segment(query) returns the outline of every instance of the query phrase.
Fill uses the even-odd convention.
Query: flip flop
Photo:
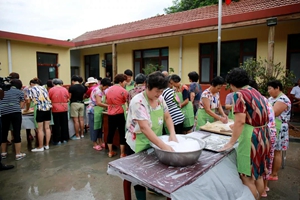
[[[261,194],[261,197],[265,197],[263,198],[267,197],[267,193],[265,192]]]
[[[93,146],[93,150],[94,149],[98,151],[102,150],[102,149],[98,144],[97,146]]]
[[[278,176],[272,177],[274,176],[269,176],[268,180],[271,181],[277,181],[278,180]]]
[[[113,152],[109,152],[108,154],[108,158],[109,156],[110,158],[116,155],[117,155],[117,153],[112,151]]]
[[[271,190],[270,189],[269,187],[265,187],[265,191],[267,192]]]

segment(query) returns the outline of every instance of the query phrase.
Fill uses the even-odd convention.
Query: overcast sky
[[[31,35],[63,40],[72,39],[86,32],[129,22],[151,17],[160,14],[164,14],[163,8],[168,7],[172,5],[172,0],[0,0],[0,30],[5,31]]]

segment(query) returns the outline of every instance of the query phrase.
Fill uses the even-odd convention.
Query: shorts
[[[51,110],[45,111],[37,110],[36,115],[36,122],[38,123],[46,121],[51,121]]]
[[[75,103],[71,103],[71,107],[70,112],[71,117],[83,117],[84,115],[84,105],[83,103],[79,103],[73,102]]]

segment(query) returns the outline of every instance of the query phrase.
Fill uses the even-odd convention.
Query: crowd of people
[[[108,135],[107,139],[108,157],[117,156],[117,152],[113,151],[113,144],[115,133],[117,128],[120,138],[120,158],[148,149],[151,142],[164,150],[173,151],[172,147],[170,147],[157,137],[168,133],[170,141],[177,141],[176,134],[186,134],[199,129],[208,122],[220,121],[226,124],[231,118],[235,123],[231,126],[232,136],[229,141],[220,151],[231,150],[238,139],[239,143],[237,150],[237,168],[243,183],[249,187],[255,198],[266,197],[269,190],[267,180],[278,180],[278,171],[281,165],[281,152],[287,150],[289,141],[288,128],[288,123],[290,119],[291,103],[288,97],[282,92],[283,87],[279,80],[269,81],[268,86],[268,92],[270,96],[268,99],[259,93],[256,82],[250,79],[245,71],[240,68],[235,68],[228,73],[226,80],[222,77],[218,76],[212,79],[210,87],[203,91],[201,86],[198,82],[199,76],[197,72],[193,71],[188,74],[190,85],[181,84],[181,77],[175,74],[170,75],[166,72],[154,72],[147,76],[143,74],[137,74],[133,82],[133,72],[129,69],[113,77],[113,84],[111,78],[96,79],[90,76],[84,84],[82,78],[76,75],[71,78],[71,85],[67,91],[61,79],[53,79],[44,86],[38,78],[31,79],[28,86],[24,88],[17,73],[11,73],[10,90],[4,92],[0,105],[2,127],[1,158],[5,160],[7,156],[7,139],[9,131],[12,132],[16,153],[15,157],[18,161],[27,155],[21,152],[21,139],[20,134],[22,119],[22,108],[25,113],[33,109],[36,128],[37,147],[30,151],[34,152],[47,151],[52,137],[53,146],[68,142],[69,139],[78,140],[84,137],[84,116],[88,118],[87,122],[93,149],[100,151],[106,146],[103,137],[103,112],[107,110],[108,118]],[[225,83],[229,84],[232,92],[226,97],[225,109],[229,110],[229,115],[225,114],[220,99],[220,91]],[[146,191],[144,187],[138,185],[134,187],[137,199],[145,199]],[[70,139],[69,135],[68,118],[73,120],[75,133]],[[1,169],[9,169],[11,166],[1,164]],[[294,95],[300,93],[296,88],[291,91]],[[27,138],[31,138],[30,130],[26,130]]]

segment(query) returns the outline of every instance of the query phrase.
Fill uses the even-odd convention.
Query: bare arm
[[[170,151],[174,151],[170,146],[166,144],[160,139],[159,139],[150,127],[147,120],[137,120],[138,123],[141,131],[142,133],[140,134],[145,134],[145,135],[150,141],[161,149],[163,150]]]
[[[191,102],[194,102],[195,97],[195,93],[193,92],[190,93],[190,98]]]
[[[274,104],[273,108],[275,115],[275,117],[279,116],[286,108],[287,110],[287,105],[282,102],[278,101]]]
[[[176,137],[176,133],[175,131],[173,122],[171,117],[169,113],[170,112],[165,112],[164,115],[164,119],[165,121],[170,134],[169,141],[173,141],[178,142]]]
[[[229,104],[226,104],[225,107],[226,110],[231,110],[233,106]]]
[[[103,103],[102,103],[101,99],[102,98],[97,95],[96,96],[96,105],[99,106],[106,108],[108,107],[108,105]]]
[[[187,99],[184,100],[182,104],[181,102],[181,106],[180,104],[181,108],[187,105],[189,101],[188,97]]]
[[[244,127],[246,116],[246,114],[244,113],[236,113],[235,116],[235,121],[233,125],[233,130],[232,135],[229,142],[221,149],[218,151],[225,151],[232,148],[235,143],[238,139],[241,134]]]

